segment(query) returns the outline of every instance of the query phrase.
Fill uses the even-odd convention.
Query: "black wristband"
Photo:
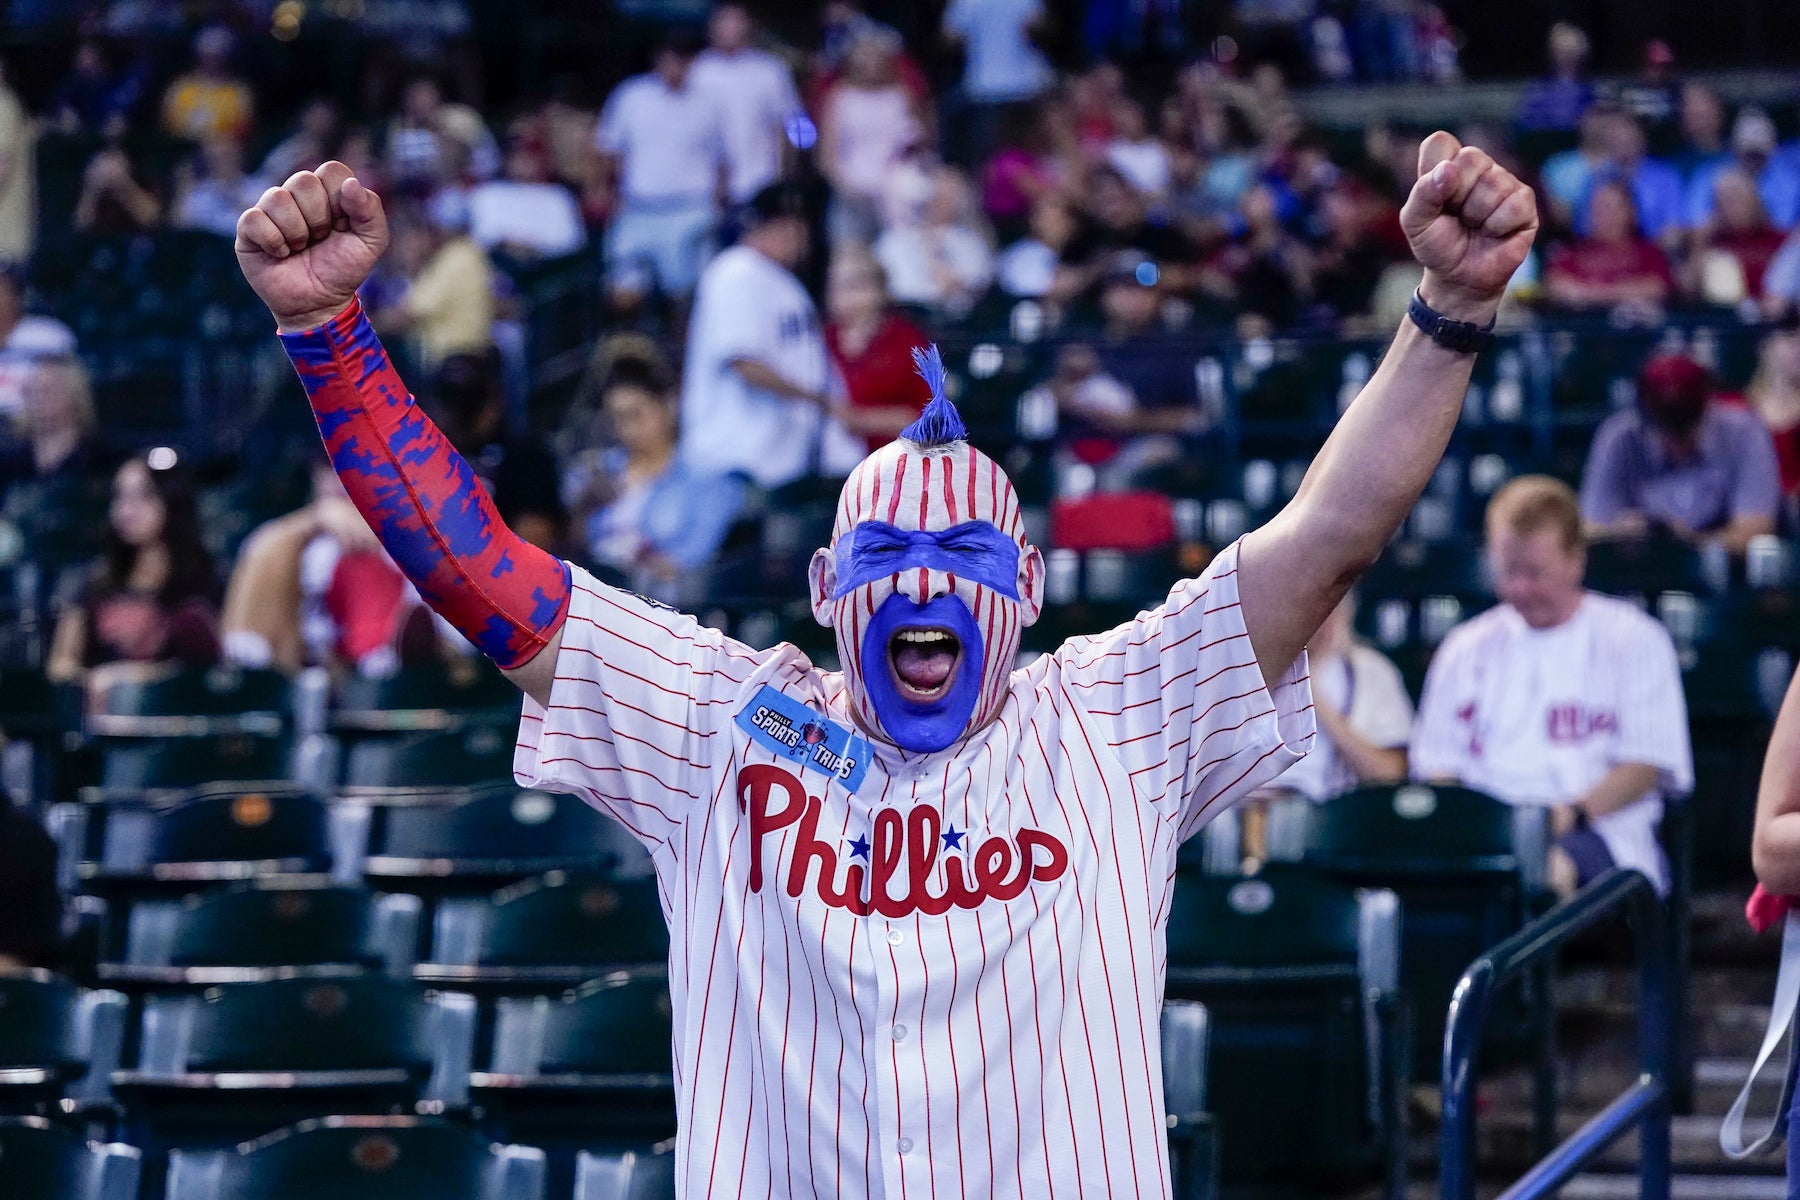
[[[1408,309],[1408,317],[1436,344],[1458,353],[1477,354],[1492,348],[1496,340],[1494,332],[1495,320],[1490,320],[1485,326],[1450,318],[1431,308],[1423,299],[1419,289],[1414,289]]]

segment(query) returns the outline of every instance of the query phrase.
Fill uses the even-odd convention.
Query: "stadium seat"
[[[1211,1200],[1219,1190],[1216,1127],[1206,1107],[1206,1082],[1208,1066],[1209,1016],[1203,1004],[1177,1000],[1164,1003],[1161,1018],[1161,1048],[1174,1200]]]
[[[1392,892],[1351,890],[1296,864],[1272,864],[1252,878],[1177,875],[1168,922],[1168,996],[1204,1002],[1211,1026],[1206,1105],[1218,1123],[1220,1171],[1226,1184],[1317,1189],[1383,1179],[1395,1197],[1404,1186],[1404,1132],[1401,1096],[1408,1048],[1398,985],[1400,912]]]
[[[1547,886],[1547,809],[1511,806],[1479,792],[1457,787],[1402,784],[1364,787],[1319,805],[1306,805],[1304,863],[1350,887],[1388,887],[1398,895],[1405,914],[1401,947],[1402,981],[1411,1010],[1417,1079],[1430,1082],[1439,1076],[1434,1049],[1442,1044],[1445,1016],[1453,987],[1471,961],[1525,924]],[[1516,1040],[1529,1037],[1530,1013],[1518,1006],[1518,992],[1511,992],[1496,1014],[1493,1029]],[[1548,1003],[1548,997],[1533,996],[1532,1005]]]
[[[286,737],[236,732],[183,737],[109,737],[98,740],[101,765],[98,795],[103,798],[170,792],[213,785],[236,784],[275,785],[286,781],[290,773],[291,743]]]
[[[123,962],[100,963],[100,979],[127,990],[186,988],[269,977],[277,970],[316,978],[379,971],[402,977],[416,957],[420,923],[420,901],[414,896],[378,894],[342,885],[288,881],[245,884],[176,901],[138,903],[130,910]]]
[[[379,790],[474,787],[508,783],[512,777],[514,729],[477,724],[469,729],[412,734],[401,737],[357,740],[351,743],[345,755],[343,781],[344,791],[364,794]]]
[[[0,973],[0,1113],[31,1115],[59,1100],[68,1099],[86,1105],[106,1102],[110,1073],[119,1063],[126,1035],[127,1001],[117,992],[80,989],[72,981],[41,970]]]
[[[285,676],[273,670],[216,669],[183,671],[154,680],[125,680],[112,685],[105,692],[100,709],[88,717],[89,732],[100,737],[175,738],[219,733],[280,734],[291,711],[291,685]]]
[[[471,1074],[470,1095],[508,1135],[548,1146],[596,1149],[595,1139],[632,1146],[673,1135],[674,1129],[671,1007],[666,977],[620,974],[593,981],[564,997],[502,997],[498,1002],[489,1069]]]
[[[475,1006],[471,997],[426,991],[380,974],[341,979],[282,978],[215,985],[201,995],[153,996],[144,1005],[138,1067],[113,1074],[114,1090],[143,1129],[157,1132],[234,1129],[253,1135],[320,1114],[405,1112],[421,1101],[456,1107],[464,1101],[474,1038]]]
[[[328,729],[340,737],[460,728],[472,723],[517,726],[522,701],[519,690],[497,670],[483,663],[465,670],[452,670],[445,665],[413,666],[383,679],[352,675],[339,686],[328,716]]]
[[[617,880],[609,876],[555,872],[500,891],[489,900],[447,900],[436,912],[432,961],[415,967],[413,976],[421,982],[471,991],[556,992],[625,967],[644,966],[665,970],[668,957],[668,935],[655,879]]]
[[[102,1144],[89,1141],[40,1117],[0,1118],[0,1173],[8,1200],[137,1200],[142,1155],[137,1148],[121,1144]]]
[[[387,797],[388,802],[371,807],[369,854],[362,871],[372,885],[393,890],[484,896],[499,888],[554,870],[594,871],[629,865],[639,874],[648,856],[621,826],[575,796],[505,787],[475,792],[426,793],[409,797]]]
[[[1589,547],[1585,583],[1594,590],[1622,597],[1654,597],[1667,591],[1702,592],[1709,587],[1699,551],[1692,546],[1669,536],[1650,538],[1604,539],[1594,541]]]
[[[574,1200],[675,1200],[675,1165],[672,1150],[665,1149],[660,1152],[623,1151],[609,1154],[600,1154],[584,1151],[579,1154],[577,1160]]]
[[[493,1145],[474,1132],[440,1119],[369,1116],[337,1116],[306,1121],[228,1151],[175,1151],[171,1156],[166,1200],[414,1200],[542,1200],[546,1196],[544,1153],[528,1147]]]

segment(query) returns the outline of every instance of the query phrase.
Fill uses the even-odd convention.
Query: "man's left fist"
[[[1455,319],[1482,324],[1494,317],[1509,279],[1524,260],[1540,226],[1534,192],[1479,148],[1462,146],[1452,134],[1438,130],[1420,144],[1418,177],[1399,217],[1415,258],[1426,269],[1420,292],[1429,306]]]

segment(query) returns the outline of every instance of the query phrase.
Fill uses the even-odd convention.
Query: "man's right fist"
[[[275,316],[280,332],[297,332],[317,328],[345,309],[388,245],[388,226],[380,199],[356,180],[349,166],[332,160],[313,171],[298,171],[280,186],[267,189],[256,204],[239,216],[234,249],[247,281]]]

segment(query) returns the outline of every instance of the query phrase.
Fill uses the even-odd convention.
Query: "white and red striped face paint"
[[[964,605],[982,639],[980,662],[973,661],[967,647],[956,672],[980,671],[979,690],[961,737],[986,724],[998,713],[1017,652],[1021,629],[1037,620],[1043,600],[1043,569],[1038,551],[1027,542],[1017,497],[1009,478],[992,459],[960,440],[926,448],[903,438],[867,457],[847,479],[840,496],[831,546],[816,553],[812,566],[811,597],[815,618],[834,629],[851,707],[865,727],[908,749],[907,740],[885,722],[864,676],[864,638],[876,613],[896,594],[919,607],[950,596]],[[866,568],[855,571],[860,585],[840,590],[837,580],[852,578],[846,555],[856,530],[885,526],[899,531],[939,533],[973,525],[988,525],[1017,551],[1015,579],[982,581],[979,569],[959,574],[945,555],[927,555],[935,565],[910,565],[870,579]]]

